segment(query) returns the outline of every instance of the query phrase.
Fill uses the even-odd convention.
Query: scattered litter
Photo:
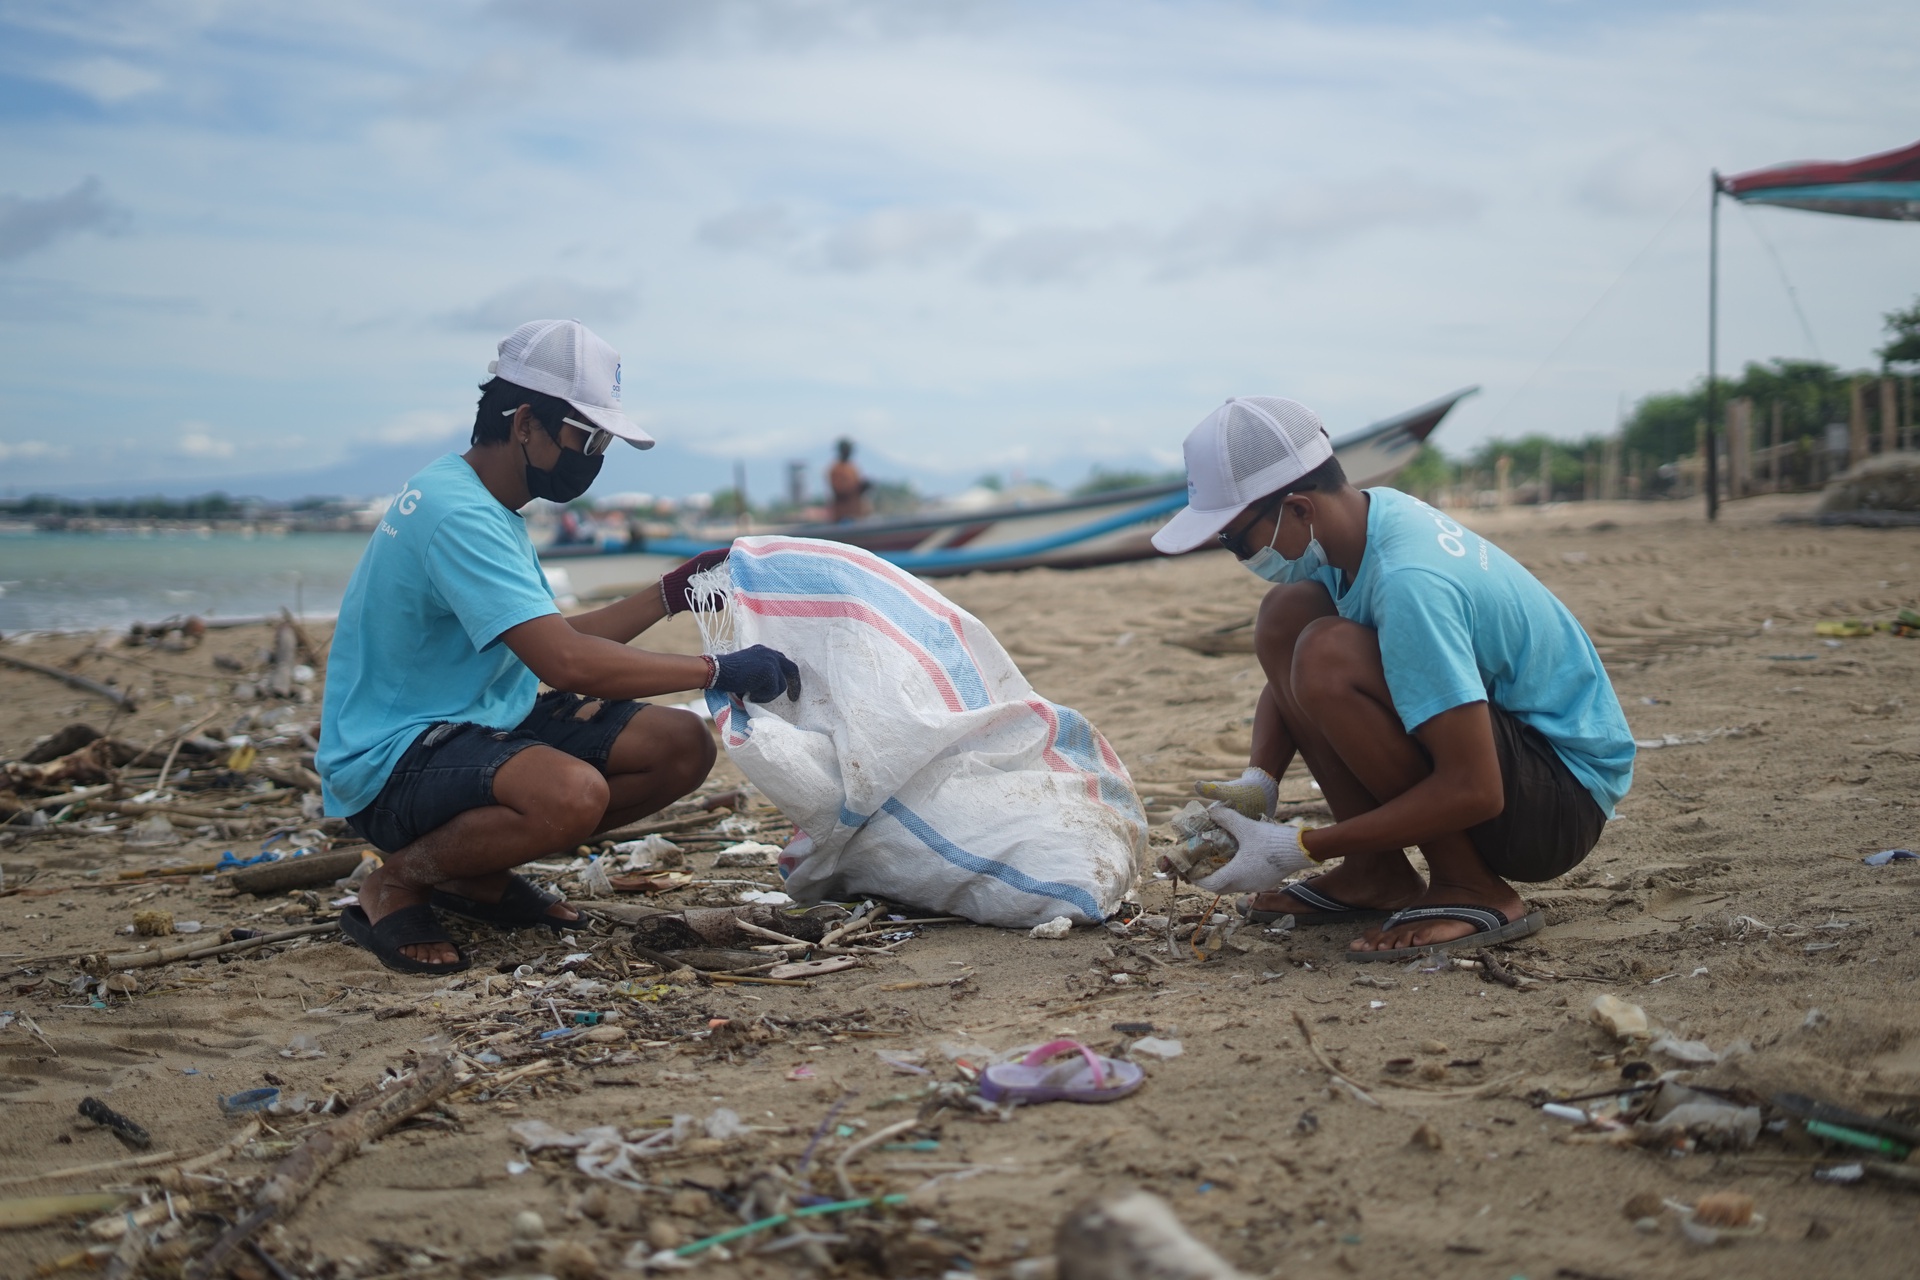
[[[280,1099],[280,1089],[272,1087],[265,1087],[245,1091],[221,1098],[219,1102],[220,1111],[230,1116],[268,1110]]]
[[[628,873],[659,868],[673,868],[683,866],[686,858],[680,848],[664,836],[656,833],[642,839],[616,843],[611,846],[610,853],[623,859],[619,869]]]
[[[1736,739],[1759,735],[1761,728],[1757,723],[1682,734],[1667,734],[1657,738],[1634,739],[1635,747],[1645,750],[1704,744],[1723,738]]]
[[[163,910],[149,909],[135,912],[133,916],[134,933],[139,936],[156,937],[171,935],[175,930],[172,914]]]
[[[1852,1163],[1814,1170],[1813,1176],[1816,1180],[1844,1185],[1860,1182],[1865,1176],[1864,1164]]]
[[[713,864],[716,869],[727,868],[762,868],[776,865],[782,849],[778,846],[748,840],[728,846],[717,854]]]
[[[196,934],[202,931],[204,927],[201,921],[177,921],[174,925],[174,932],[178,934]]]
[[[923,1064],[925,1060],[925,1052],[920,1050],[883,1050],[874,1050],[877,1059],[895,1071],[904,1074],[927,1076],[933,1074]]]
[[[1741,1107],[1669,1080],[1661,1085],[1645,1120],[1635,1126],[1637,1139],[1647,1146],[1651,1141],[1671,1145],[1680,1145],[1690,1142],[1706,1149],[1743,1149],[1751,1146],[1758,1136],[1761,1126],[1761,1115],[1758,1107]]]
[[[124,837],[125,843],[131,846],[146,848],[168,847],[182,843],[180,835],[164,814],[154,813],[129,828]]]
[[[1715,1052],[1705,1041],[1676,1039],[1671,1033],[1664,1032],[1649,1045],[1650,1052],[1657,1052],[1682,1063],[1699,1066],[1713,1065],[1728,1057],[1752,1051],[1747,1041],[1735,1041],[1725,1052]]]
[[[1131,1042],[1128,1048],[1129,1054],[1137,1054],[1161,1060],[1167,1060],[1181,1056],[1184,1052],[1184,1045],[1180,1040],[1146,1036]]]
[[[589,859],[588,864],[580,876],[580,891],[583,896],[589,898],[599,898],[612,896],[616,891],[615,887],[601,857],[596,856]]]
[[[622,1130],[611,1126],[596,1126],[569,1133],[541,1120],[522,1121],[509,1127],[530,1153],[550,1149],[574,1151],[576,1168],[585,1175],[639,1190],[646,1188],[633,1161],[643,1161],[675,1151],[695,1124],[691,1116],[675,1115],[667,1128]],[[704,1123],[710,1126],[738,1125],[738,1117],[727,1111],[728,1120],[722,1120],[718,1111]]]
[[[1754,1211],[1754,1203],[1751,1197],[1739,1192],[1717,1192],[1702,1196],[1692,1207],[1669,1199],[1664,1204],[1679,1217],[1682,1233],[1691,1242],[1704,1246],[1713,1246],[1725,1240],[1758,1235],[1765,1226],[1765,1216]]]
[[[817,1076],[814,1068],[809,1064],[802,1064],[789,1069],[785,1074],[785,1079],[791,1081],[801,1081],[813,1079]]]
[[[801,979],[833,973],[856,967],[861,963],[856,956],[823,956],[805,960],[777,965],[767,971],[766,977],[777,980],[788,980]]]
[[[741,903],[771,906],[789,906],[794,905],[795,900],[785,892],[748,890],[738,895]]]
[[[90,1096],[83,1098],[78,1107],[79,1114],[97,1125],[107,1128],[127,1146],[144,1149],[151,1145],[151,1136],[145,1128],[129,1118],[108,1107],[97,1099]]]
[[[1610,994],[1603,994],[1595,998],[1589,1008],[1589,1020],[1607,1031],[1616,1038],[1624,1041],[1645,1040],[1651,1036],[1651,1028],[1644,1009]]]
[[[312,1036],[304,1033],[293,1036],[287,1047],[279,1051],[279,1057],[290,1059],[316,1059],[326,1056],[318,1041]]]
[[[1546,1103],[1541,1106],[1541,1113],[1578,1124],[1590,1123],[1591,1118],[1586,1111],[1578,1107],[1556,1103]]]
[[[1881,851],[1864,857],[1861,861],[1870,866],[1883,866],[1893,862],[1908,861],[1920,861],[1920,854],[1916,854],[1912,849],[1896,848]]]
[[[1029,938],[1045,940],[1058,940],[1067,937],[1072,927],[1072,921],[1066,916],[1056,916],[1045,923],[1033,926],[1028,933]]]

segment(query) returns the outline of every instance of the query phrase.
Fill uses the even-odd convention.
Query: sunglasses
[[[1222,530],[1217,536],[1219,544],[1231,553],[1238,560],[1245,561],[1255,553],[1245,546],[1245,536],[1273,510],[1274,504],[1271,499],[1259,506],[1252,518],[1236,531]]]
[[[582,451],[588,457],[598,456],[604,452],[615,437],[611,431],[564,416],[561,420],[563,425],[571,425],[587,433],[588,439]],[[509,417],[517,412],[517,408],[503,411],[501,416]]]

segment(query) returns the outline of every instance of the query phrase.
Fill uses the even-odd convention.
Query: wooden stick
[[[254,1209],[228,1230],[184,1271],[186,1280],[212,1280],[229,1256],[274,1218],[290,1214],[333,1169],[354,1155],[367,1143],[376,1140],[407,1119],[450,1094],[456,1083],[453,1058],[446,1057],[430,1067],[424,1066],[405,1084],[369,1098],[310,1136],[272,1170],[254,1197]]]
[[[151,967],[183,960],[201,959],[224,954],[233,954],[299,938],[338,931],[339,925],[337,921],[296,927],[256,937],[219,944],[189,943],[153,950],[103,955],[98,959],[102,970],[111,972]]]
[[[190,726],[176,734],[157,778],[157,785],[164,787],[174,762],[181,747],[187,738],[221,713],[224,708],[217,704],[214,709]]]
[[[50,677],[77,689],[97,695],[128,711],[137,711],[137,705],[128,694],[87,677],[47,665],[5,654],[0,654],[0,664]]]
[[[1316,1043],[1303,1016],[1296,1009],[1292,1016],[1308,1048],[1317,1061],[1336,1083],[1340,1084],[1359,1100],[1371,1106],[1384,1109],[1382,1104],[1344,1075],[1334,1063]]]
[[[250,795],[229,802],[224,806],[193,806],[153,802],[113,801],[100,806],[108,811],[128,816],[142,816],[155,813],[213,820],[256,817],[265,815],[241,812],[239,807],[266,803],[287,798],[295,794],[294,789],[282,788]]]
[[[178,1157],[178,1151],[167,1151],[112,1161],[96,1163],[40,1173],[13,1176],[0,1179],[0,1186],[9,1186],[42,1181],[54,1181],[165,1163]]]

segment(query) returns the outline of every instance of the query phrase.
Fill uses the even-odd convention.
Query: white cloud
[[[682,50],[769,47],[787,50],[846,40],[896,39],[950,27],[983,7],[978,0],[920,0],[908,5],[886,0],[497,0],[491,8],[537,31],[558,32],[579,51],[604,56],[659,56]]]
[[[860,272],[891,266],[918,266],[953,257],[973,245],[978,233],[975,216],[963,210],[885,209],[843,223],[824,236],[819,247],[820,259],[830,270]]]
[[[466,433],[472,427],[472,415],[436,409],[416,409],[398,415],[365,434],[365,439],[384,444],[408,444],[441,440]]]
[[[763,203],[738,209],[706,219],[697,227],[696,236],[702,244],[724,251],[770,251],[784,248],[795,240],[799,233],[790,210],[779,204]]]
[[[527,279],[502,289],[472,305],[446,313],[445,324],[456,329],[503,334],[530,320],[548,318],[579,319],[591,325],[622,321],[633,314],[638,304],[637,286],[591,286],[553,275]]]
[[[187,457],[199,459],[223,459],[233,457],[237,450],[233,442],[214,437],[207,428],[200,424],[187,424],[178,438],[177,451]]]
[[[157,89],[165,83],[163,77],[150,70],[111,56],[98,56],[49,65],[41,72],[47,79],[82,92],[102,105],[113,106]]]
[[[0,441],[0,462],[17,459],[24,461],[63,458],[70,454],[68,448],[42,440]]]

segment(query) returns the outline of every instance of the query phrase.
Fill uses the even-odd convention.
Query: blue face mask
[[[1279,530],[1279,520],[1270,543],[1257,551],[1243,563],[1246,568],[1262,579],[1279,584],[1291,585],[1306,582],[1327,565],[1325,554],[1310,524],[1309,541],[1299,558],[1290,560],[1280,554],[1273,546]]]

